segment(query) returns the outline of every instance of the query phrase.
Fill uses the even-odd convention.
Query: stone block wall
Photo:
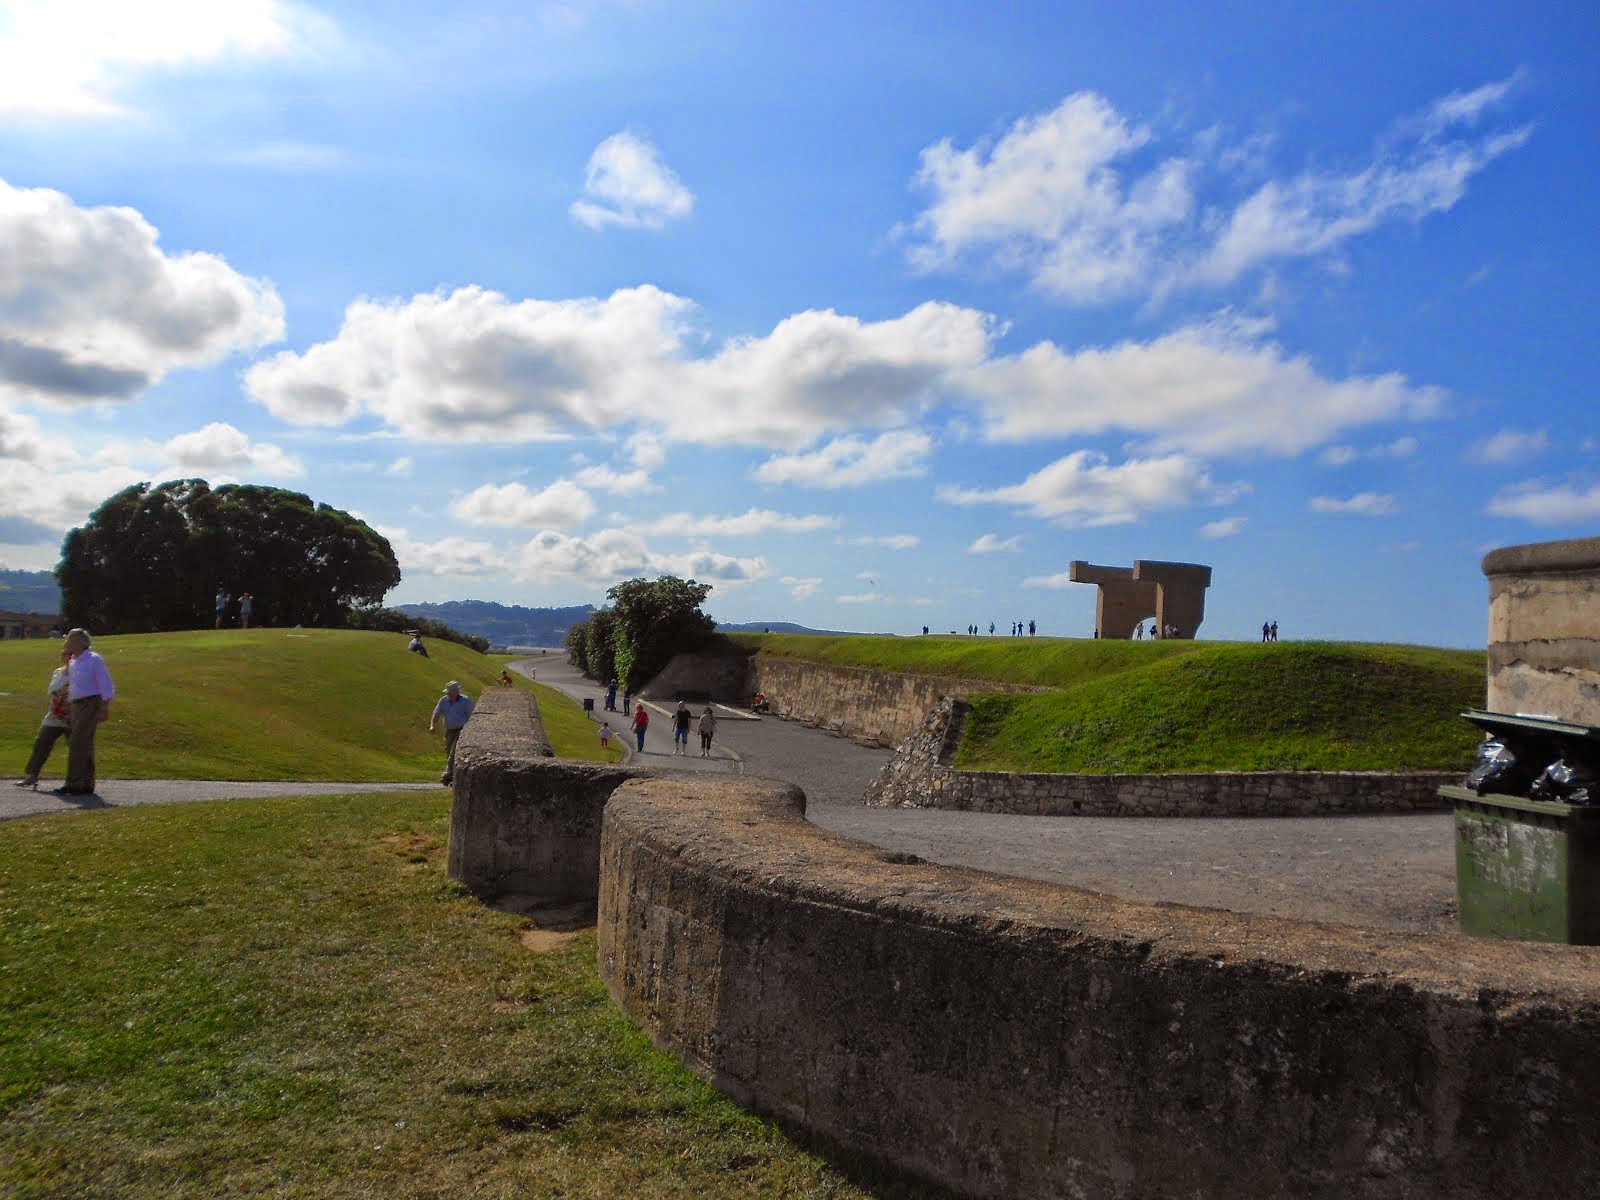
[[[1600,725],[1600,541],[1600,537],[1506,547],[1486,555],[1482,565],[1489,587],[1488,674],[1487,708],[1493,711],[1537,714],[1589,725]]]
[[[868,806],[942,809],[1025,815],[1178,817],[1305,816],[1447,808],[1436,792],[1441,783],[1459,783],[1463,772],[1239,772],[1094,775],[963,771],[951,767],[971,705],[959,697],[947,697],[934,709],[869,786],[864,799]]]
[[[825,1140],[972,1197],[1160,1197],[1235,1196],[1303,1198],[1542,1197],[1600,1195],[1600,950],[1378,932],[1172,906],[1149,907],[1059,886],[903,861],[804,822],[794,789],[742,780],[664,779],[624,784],[607,805],[601,837],[599,968],[615,1001],[656,1041],[725,1093]]]
[[[600,814],[617,785],[644,772],[593,763],[554,759],[532,693],[510,689],[485,689],[458,742],[448,853],[448,874],[484,898],[513,893],[552,899],[592,899],[597,892]]]
[[[897,745],[914,731],[945,696],[965,692],[1030,692],[1048,689],[969,679],[905,674],[823,664],[757,654],[752,661],[752,692],[759,690],[766,695],[775,715],[826,729],[857,740],[888,747]]]

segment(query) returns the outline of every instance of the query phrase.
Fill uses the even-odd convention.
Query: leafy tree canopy
[[[64,620],[103,633],[205,628],[214,622],[214,594],[253,594],[255,625],[343,626],[354,606],[374,607],[401,578],[390,543],[362,521],[300,493],[267,486],[227,484],[212,490],[204,479],[185,479],[154,485],[140,482],[112,496],[65,539],[55,576],[61,588]]]
[[[664,668],[674,654],[699,648],[710,638],[716,623],[700,609],[712,586],[668,575],[653,581],[637,578],[616,585],[607,592],[611,607],[597,611],[586,623],[570,628],[566,642],[570,661],[590,677],[605,682],[615,678],[623,688],[636,692]]]

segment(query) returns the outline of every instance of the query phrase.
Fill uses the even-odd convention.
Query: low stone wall
[[[944,696],[968,692],[1035,692],[1049,689],[979,680],[906,674],[830,665],[759,654],[752,661],[752,690],[765,693],[775,715],[802,722],[872,744],[894,747],[910,735]]]
[[[1436,791],[1441,784],[1460,782],[1464,771],[1362,772],[1240,772],[1094,775],[963,771],[949,765],[959,745],[970,705],[960,697],[948,697],[938,704],[868,787],[863,801],[869,806],[943,809],[1021,815],[1191,817],[1315,816],[1367,812],[1408,811],[1449,807]]]
[[[1487,554],[1481,566],[1489,582],[1488,708],[1493,711],[1539,714],[1584,724],[1600,725],[1600,537],[1506,547]]]
[[[1171,906],[1147,907],[1073,889],[902,860],[808,824],[795,789],[751,781],[675,778],[626,783],[611,797],[601,831],[599,966],[614,999],[655,1040],[728,1095],[832,1142],[974,1197],[1566,1197],[1600,1192],[1600,949],[1404,935]]]
[[[591,899],[597,894],[600,816],[607,799],[620,783],[647,772],[593,763],[554,759],[532,693],[509,689],[485,689],[458,742],[448,853],[448,874],[485,898],[512,893],[555,899]]]

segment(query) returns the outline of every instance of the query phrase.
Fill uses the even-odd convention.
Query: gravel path
[[[653,704],[646,753],[632,760],[658,767],[747,773],[796,783],[806,791],[810,820],[840,834],[933,861],[1077,886],[1131,899],[1300,917],[1322,921],[1419,932],[1455,930],[1453,817],[1447,812],[1316,818],[1230,819],[1031,817],[924,810],[866,808],[859,799],[890,753],[778,718],[721,720],[714,760],[689,759],[670,756],[670,707]],[[578,700],[591,697],[600,710],[605,692],[571,668],[558,651],[512,665],[534,669],[536,678]]]

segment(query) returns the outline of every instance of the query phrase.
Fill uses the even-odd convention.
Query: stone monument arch
[[[1176,627],[1178,637],[1192,639],[1203,621],[1205,592],[1211,582],[1211,567],[1197,564],[1136,559],[1131,568],[1104,566],[1076,560],[1069,563],[1069,580],[1098,586],[1096,629],[1100,638],[1121,639],[1131,638],[1136,625],[1153,615],[1158,628]]]

